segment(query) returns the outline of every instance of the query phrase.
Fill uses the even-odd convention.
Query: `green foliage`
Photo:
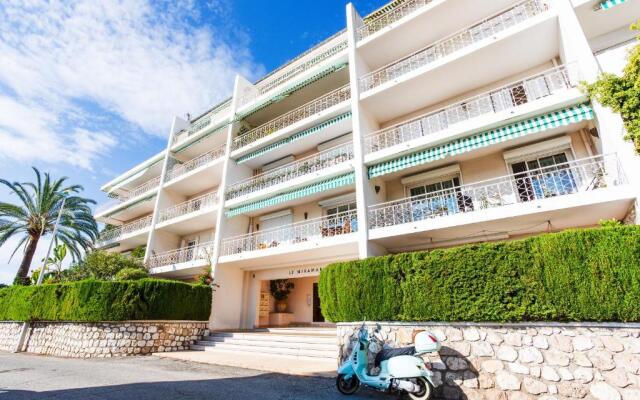
[[[291,291],[294,287],[294,283],[293,283],[286,279],[280,279],[276,280],[270,280],[270,290],[272,295],[275,299],[279,301],[287,299]]]
[[[601,220],[599,221],[599,225],[602,227],[607,227],[611,228],[614,227],[618,227],[622,226],[622,223],[616,219],[609,219],[605,220]]]
[[[137,259],[143,259],[145,255],[146,250],[146,246],[138,246],[131,251],[130,256],[131,257]]]
[[[493,321],[497,322],[550,320],[557,321],[640,321],[640,241],[640,226],[616,226],[595,229],[569,230],[561,233],[541,235],[518,241],[477,244],[448,249],[400,254],[332,264],[321,271],[319,286],[323,315],[332,321],[389,320],[422,321]]]
[[[211,289],[206,286],[188,284],[180,282],[151,279],[121,282],[89,280],[77,282],[36,286],[16,286],[0,289],[0,320],[30,321],[35,320],[62,321],[112,321],[135,320],[208,320],[211,306]]]
[[[623,120],[627,134],[626,139],[633,141],[636,151],[640,153],[640,44],[637,44],[630,52],[628,56],[628,62],[624,69],[622,77],[609,73],[602,74],[595,83],[586,85],[585,89],[589,96],[620,114]],[[640,30],[640,24],[636,24],[631,27],[632,30]]]
[[[145,270],[137,268],[125,268],[118,271],[115,275],[114,280],[119,281],[134,280],[138,280],[150,277],[149,276],[148,272]]]
[[[124,269],[133,269],[144,270],[143,264],[137,259],[117,253],[112,253],[104,251],[94,251],[87,254],[84,260],[64,271],[63,280],[72,281],[76,281],[91,278],[99,280],[113,280],[118,272]]]

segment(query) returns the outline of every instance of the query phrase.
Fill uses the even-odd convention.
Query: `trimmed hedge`
[[[484,243],[434,251],[406,253],[333,264],[321,270],[319,290],[323,315],[333,322],[367,320],[513,322],[522,321],[640,321],[640,226],[617,227],[575,230],[537,236],[522,240],[496,243]]]
[[[202,285],[192,285],[180,282],[151,279],[143,279],[135,281],[105,281],[89,280],[67,283],[36,286],[12,286],[0,290],[0,320],[29,321],[36,320],[59,321],[84,321],[88,322],[103,321],[146,320],[209,320],[212,297],[212,288]]]

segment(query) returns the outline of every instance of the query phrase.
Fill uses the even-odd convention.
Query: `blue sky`
[[[252,81],[345,27],[345,1],[335,0],[264,1],[246,0],[175,1],[115,0],[82,0],[51,3],[44,0],[3,0],[0,4],[0,164],[0,177],[13,181],[32,181],[31,165],[56,177],[67,176],[69,181],[85,186],[85,195],[103,203],[107,197],[98,188],[104,183],[164,148],[172,115],[198,114],[230,94],[234,77],[238,72]],[[11,282],[21,258],[20,252],[9,262],[13,241],[0,248],[0,282]],[[385,4],[382,0],[353,1],[360,14],[365,14]],[[5,188],[0,188],[0,201],[16,201]],[[47,243],[42,241],[35,259],[43,258]]]

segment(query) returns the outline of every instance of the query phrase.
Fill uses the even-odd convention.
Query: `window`
[[[321,233],[323,237],[349,233],[357,231],[357,216],[356,212],[357,208],[356,202],[350,202],[325,208],[325,213],[326,217],[322,224]]]
[[[565,194],[574,193],[577,189],[576,182],[572,172],[568,167],[568,158],[566,152],[551,155],[534,157],[529,159],[514,163],[510,166],[515,176],[515,183],[520,201],[528,201],[556,196]]]
[[[411,220],[422,220],[434,216],[455,214],[465,209],[466,201],[460,190],[460,178],[458,176],[429,183],[417,185],[408,188],[411,199]]]
[[[334,215],[345,212],[357,209],[355,201],[351,203],[345,204],[332,207],[325,210],[325,214],[328,216]]]

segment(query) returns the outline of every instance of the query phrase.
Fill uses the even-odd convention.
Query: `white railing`
[[[152,215],[147,216],[126,224],[101,232],[97,243],[97,247],[103,247],[119,240],[125,236],[145,229],[151,226]]]
[[[307,242],[311,240],[338,236],[356,232],[358,228],[356,210],[349,211],[300,222],[285,226],[243,235],[226,239],[222,243],[222,255],[231,255],[245,252],[285,246],[290,246]]]
[[[309,174],[326,169],[353,159],[353,143],[346,143],[312,155],[274,169],[249,178],[245,180],[232,185],[227,188],[226,195],[227,200],[242,196]]]
[[[333,46],[316,56],[303,63],[297,65],[289,70],[285,73],[263,81],[256,84],[257,91],[243,94],[239,99],[239,105],[241,106],[246,104],[259,96],[264,94],[292,79],[303,72],[346,49],[348,45],[346,40]]]
[[[207,127],[213,122],[221,115],[225,112],[228,112],[231,104],[230,101],[215,109],[210,112],[202,117],[194,121],[189,128],[186,128],[174,134],[173,141],[173,145],[180,143],[184,141],[189,137]]]
[[[159,218],[159,222],[162,222],[192,213],[210,208],[217,204],[218,200],[217,191],[208,193],[170,207],[160,212]]]
[[[531,102],[575,87],[579,84],[580,75],[576,64],[557,67],[530,77],[473,97],[454,103],[443,108],[378,131],[365,137],[365,152],[370,153],[446,130],[452,125],[481,116],[511,109]]]
[[[431,63],[455,52],[492,36],[545,11],[546,7],[541,0],[527,0],[495,16],[484,20],[472,26],[452,35],[410,55],[380,68],[360,78],[359,86],[362,93]]]
[[[165,182],[170,181],[200,167],[223,157],[225,153],[226,145],[223,145],[206,153],[183,163],[175,165],[166,173]]]
[[[394,7],[382,14],[374,18],[369,19],[365,19],[362,26],[357,29],[357,40],[359,41],[371,35],[389,25],[399,20],[421,8],[431,3],[434,0],[408,0]]]
[[[108,196],[112,198],[115,198],[121,201],[126,201],[128,200],[146,193],[158,188],[160,181],[160,175],[148,181],[125,193],[120,194],[118,193],[109,193]]]
[[[235,138],[232,145],[233,150],[241,148],[247,145],[295,123],[343,102],[350,99],[350,89],[348,84],[347,85],[328,93],[274,119]]]
[[[368,212],[370,228],[374,229],[481,210],[534,201],[625,184],[626,179],[616,156],[616,154],[591,157],[509,175],[476,183],[465,185],[426,194],[370,206]]]
[[[149,269],[189,262],[189,261],[206,260],[211,261],[213,254],[214,246],[214,242],[207,242],[195,246],[187,247],[152,255],[147,262],[145,266]]]

